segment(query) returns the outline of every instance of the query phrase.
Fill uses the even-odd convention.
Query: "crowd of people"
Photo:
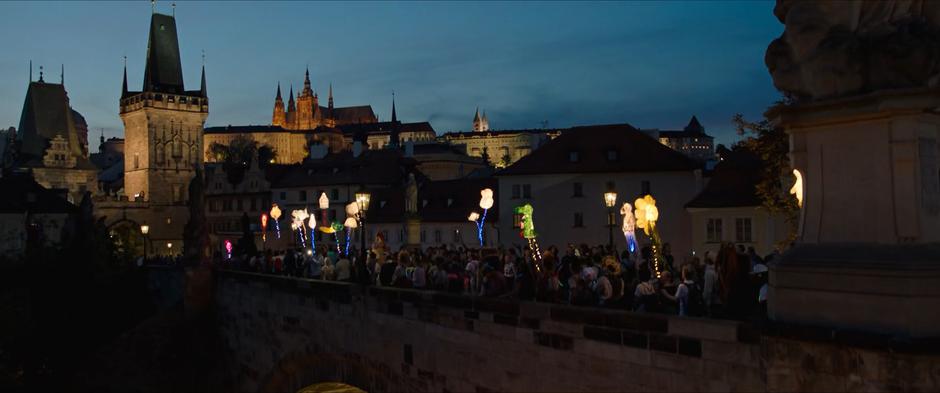
[[[435,290],[467,295],[505,298],[691,316],[705,316],[741,319],[764,314],[767,286],[767,262],[777,257],[776,252],[761,258],[754,249],[728,243],[721,246],[717,254],[706,253],[700,258],[696,256],[681,264],[677,264],[668,244],[663,245],[657,273],[650,247],[645,247],[635,254],[619,253],[604,246],[568,245],[563,251],[553,246],[536,253],[524,248],[475,249],[444,246],[394,251],[370,249],[365,264],[360,263],[360,253],[352,248],[348,256],[325,247],[317,250],[299,249],[222,258],[218,262],[227,268],[313,279],[357,282],[375,286]]]

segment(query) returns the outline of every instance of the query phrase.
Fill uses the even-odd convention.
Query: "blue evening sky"
[[[765,48],[784,29],[772,15],[773,2],[650,1],[640,2],[352,2],[178,2],[176,13],[186,88],[198,89],[201,51],[205,49],[210,109],[207,126],[269,124],[276,85],[280,80],[285,96],[290,85],[301,86],[305,64],[309,64],[313,84],[324,105],[329,82],[333,83],[336,106],[371,104],[381,120],[390,118],[391,92],[395,91],[399,119],[406,121],[430,121],[438,133],[470,129],[474,108],[485,109],[492,129],[537,128],[546,120],[549,127],[624,122],[640,128],[679,129],[695,114],[721,144],[736,140],[730,118],[739,112],[754,120],[779,97],[763,64]],[[93,142],[103,127],[106,137],[124,135],[118,111],[123,55],[127,55],[130,89],[141,89],[151,7],[148,1],[127,2],[0,2],[0,48],[0,127],[17,126],[27,85],[28,61],[32,58],[37,79],[39,65],[45,66],[47,80],[58,82],[60,65],[65,62],[65,81],[72,106],[86,117]],[[170,1],[157,2],[157,12],[171,13]]]

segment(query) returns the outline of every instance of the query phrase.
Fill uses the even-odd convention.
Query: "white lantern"
[[[319,207],[322,211],[329,208],[329,199],[327,196],[325,192],[323,192],[319,198]]]
[[[479,205],[482,209],[491,209],[494,203],[493,195],[493,191],[488,188],[481,190],[481,199]]]

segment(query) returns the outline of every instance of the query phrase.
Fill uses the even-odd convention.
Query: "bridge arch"
[[[423,391],[427,388],[416,381],[400,376],[400,370],[392,370],[384,364],[376,362],[355,354],[345,354],[325,353],[317,351],[295,351],[281,358],[268,374],[260,379],[259,392],[298,392],[315,384],[337,382],[370,392],[395,391]]]

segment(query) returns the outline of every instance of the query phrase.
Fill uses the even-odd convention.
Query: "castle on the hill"
[[[313,130],[320,126],[333,127],[339,125],[376,123],[378,120],[370,105],[334,108],[332,86],[330,85],[327,107],[319,106],[318,95],[311,87],[309,69],[305,71],[304,89],[297,95],[296,104],[294,98],[293,87],[290,88],[288,101],[286,109],[282,98],[280,84],[278,84],[272,119],[272,125],[279,126],[287,130]]]

